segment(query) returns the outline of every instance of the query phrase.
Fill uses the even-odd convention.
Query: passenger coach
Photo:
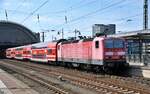
[[[55,61],[56,63],[56,42],[48,42],[44,43],[40,43],[34,44],[32,46],[31,61],[46,62],[51,62]]]
[[[6,58],[8,58],[13,59],[15,56],[15,48],[8,48],[6,51]]]

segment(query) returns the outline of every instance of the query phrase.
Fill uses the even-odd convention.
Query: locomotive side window
[[[31,54],[31,51],[27,51],[27,54]]]
[[[99,48],[99,41],[95,41],[95,48]]]

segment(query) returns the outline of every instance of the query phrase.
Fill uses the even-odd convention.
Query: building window
[[[95,41],[95,48],[99,48],[99,41]]]

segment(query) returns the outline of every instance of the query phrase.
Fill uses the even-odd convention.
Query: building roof
[[[0,21],[0,33],[1,31],[0,38],[0,47],[4,46],[7,47],[7,46],[11,47],[15,46],[24,45],[35,43],[40,41],[40,40],[36,35],[36,34],[26,27],[20,24],[14,22],[6,21]]]
[[[146,30],[140,30],[128,32],[121,33],[110,35],[107,36],[109,37],[117,37],[130,38],[135,38],[140,37],[149,38],[150,40],[150,29]]]

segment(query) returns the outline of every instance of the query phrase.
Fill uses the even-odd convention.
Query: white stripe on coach
[[[105,55],[113,55],[113,52],[105,52]]]

